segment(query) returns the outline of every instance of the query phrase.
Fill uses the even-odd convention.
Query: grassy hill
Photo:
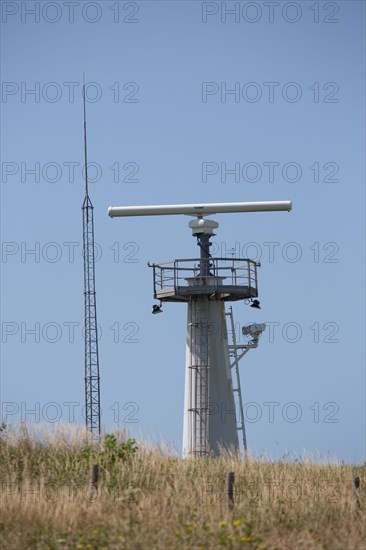
[[[0,543],[1,550],[40,549],[142,549],[268,549],[300,550],[305,549],[353,550],[366,549],[365,468],[340,465],[320,465],[310,461],[294,463],[274,463],[249,459],[245,462],[233,456],[216,459],[181,460],[165,449],[140,446],[118,434],[106,436],[98,448],[87,445],[82,430],[58,429],[56,436],[45,433],[31,434],[24,427],[16,433],[6,428],[0,435],[0,468],[1,490]],[[226,476],[231,470],[235,473],[234,509],[229,512],[226,500]],[[100,469],[98,492],[90,485],[90,470],[95,463]],[[353,491],[353,479],[357,474],[361,478],[360,507]]]

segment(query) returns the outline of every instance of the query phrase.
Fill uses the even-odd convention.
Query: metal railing
[[[257,289],[257,262],[246,258],[211,258],[204,260],[206,269],[204,271],[209,275],[202,275],[202,261],[199,257],[192,259],[179,259],[172,261],[152,264],[154,272],[154,295],[156,296],[159,292],[173,290],[178,293],[179,289],[190,286],[209,285],[213,291],[218,288],[226,287],[248,287]]]

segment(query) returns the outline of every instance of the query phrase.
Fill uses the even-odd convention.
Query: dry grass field
[[[305,549],[354,550],[366,549],[365,468],[343,465],[321,465],[306,459],[295,463],[246,460],[231,456],[215,459],[181,460],[167,449],[138,445],[119,434],[106,436],[98,448],[86,445],[82,430],[59,428],[56,434],[30,433],[23,427],[17,431],[4,428],[0,434],[0,468],[1,490],[0,543],[1,550],[82,549],[88,550],[137,549],[267,549],[300,550]],[[234,509],[229,512],[226,500],[226,476],[229,471],[235,472]],[[95,463],[100,465],[98,492],[90,486],[90,470]],[[353,478],[358,475],[362,479],[358,506],[353,489]]]

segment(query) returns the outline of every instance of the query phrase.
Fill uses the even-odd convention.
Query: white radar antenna
[[[189,225],[200,249],[200,258],[178,259],[169,262],[148,264],[153,268],[154,288],[154,298],[162,302],[188,303],[187,316],[186,357],[183,434],[183,457],[219,456],[222,450],[239,451],[238,429],[242,429],[245,451],[246,445],[243,411],[237,367],[239,360],[250,348],[257,347],[259,337],[266,326],[256,324],[244,327],[243,334],[253,339],[244,345],[229,344],[226,320],[225,303],[241,300],[250,300],[253,308],[259,308],[257,278],[257,262],[246,258],[217,258],[210,255],[211,238],[219,225],[216,221],[203,217],[208,215],[226,213],[291,211],[292,201],[245,202],[171,205],[123,206],[108,208],[109,217],[185,215],[197,217]],[[235,409],[234,391],[239,391],[240,413],[238,420]],[[235,365],[238,384],[234,389],[231,370]],[[161,313],[161,306],[155,305],[152,313]]]

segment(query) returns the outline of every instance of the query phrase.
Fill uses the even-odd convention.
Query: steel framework
[[[254,349],[258,347],[258,345],[260,334],[265,327],[265,324],[262,325],[263,329],[254,336],[252,338],[248,343],[240,345],[237,344],[234,319],[232,306],[231,305],[225,315],[230,318],[230,331],[232,342],[232,344],[228,344],[229,355],[231,360],[230,368],[234,369],[236,382],[233,386],[233,392],[237,394],[238,398],[238,414],[236,415],[237,421],[237,428],[238,432],[242,432],[242,441],[244,454],[246,457],[247,449],[247,443],[244,410],[244,405],[242,393],[239,366],[239,361],[247,354],[250,349]]]
[[[236,340],[235,326],[232,307],[230,305],[229,310],[226,314],[230,319],[230,332],[232,337],[233,345],[229,346],[229,352],[230,358],[234,359],[230,366],[230,367],[235,369],[236,384],[233,388],[233,392],[238,394],[238,399],[239,413],[237,416],[237,430],[242,432],[242,440],[244,452],[247,452],[247,442],[246,435],[244,411],[239,368],[239,360],[249,351],[249,347],[245,348],[244,352],[239,356],[237,343]]]
[[[86,426],[91,436],[93,442],[98,442],[100,435],[100,386],[97,319],[96,304],[95,276],[94,233],[93,205],[89,197],[88,190],[87,152],[86,123],[85,84],[83,89],[84,109],[84,145],[85,167],[85,198],[82,206],[83,220],[83,246],[84,268],[84,310],[85,354],[85,410]]]

